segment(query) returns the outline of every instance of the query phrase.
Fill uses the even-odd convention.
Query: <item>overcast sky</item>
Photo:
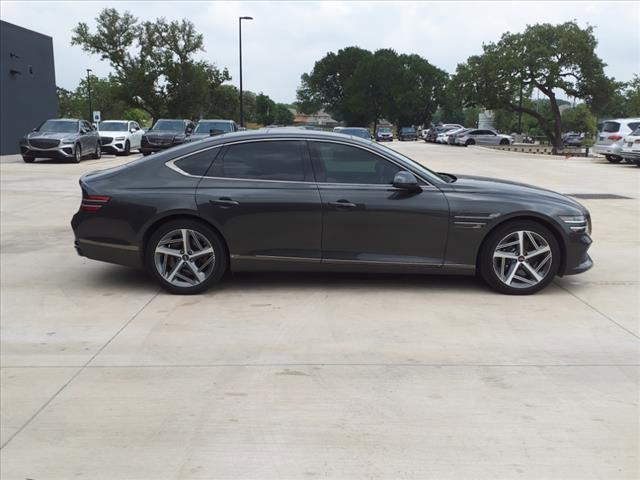
[[[161,16],[169,20],[188,18],[204,36],[205,51],[202,57],[230,71],[233,85],[238,83],[238,16],[254,16],[254,21],[243,23],[243,41],[244,89],[267,94],[277,101],[288,103],[294,101],[301,74],[311,70],[315,62],[327,52],[353,45],[368,49],[392,48],[401,53],[418,53],[436,66],[453,74],[457,64],[480,52],[482,43],[498,40],[504,31],[521,32],[527,24],[546,22],[558,23],[574,19],[582,26],[593,25],[599,42],[597,53],[607,63],[606,74],[625,81],[640,71],[640,2],[481,2],[303,2],[250,2],[94,1],[46,1],[38,2],[1,0],[0,15],[3,20],[46,34],[53,37],[57,84],[68,89],[75,88],[87,68],[92,68],[97,75],[106,76],[110,71],[109,64],[70,45],[71,29],[80,21],[86,21],[93,29],[96,15],[104,8],[112,6],[122,11],[127,10],[142,20],[151,20]]]

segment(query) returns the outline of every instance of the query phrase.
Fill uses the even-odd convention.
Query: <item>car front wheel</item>
[[[228,260],[224,243],[216,232],[209,226],[196,220],[184,219],[167,222],[154,232],[147,245],[145,263],[150,272],[160,283],[165,289],[174,294],[194,294],[203,292],[221,279],[227,268]]]
[[[554,234],[547,228],[537,222],[529,221],[516,221],[497,228],[489,235],[484,244],[478,260],[478,266],[480,275],[490,287],[499,292],[507,294],[521,295],[534,293],[544,288],[552,282],[558,271],[560,263],[560,248]]]
[[[35,159],[36,158],[32,156],[28,156],[24,155],[22,157],[24,162],[27,163],[33,163]]]
[[[76,144],[74,151],[73,161],[76,163],[80,163],[82,159],[82,149],[80,144]]]
[[[619,163],[622,161],[622,157],[620,157],[616,155],[606,155],[606,159],[611,163]]]

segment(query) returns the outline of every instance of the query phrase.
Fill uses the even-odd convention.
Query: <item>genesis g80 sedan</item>
[[[82,202],[72,221],[77,253],[90,259],[146,268],[166,289],[174,293],[200,293],[221,279],[226,271],[261,270],[444,273],[471,275],[477,273],[495,290],[510,294],[528,294],[542,289],[558,275],[578,274],[593,266],[589,254],[591,224],[589,212],[578,202],[560,194],[519,183],[435,172],[383,145],[351,136],[292,128],[282,128],[224,134],[193,142],[117,167],[87,174],[81,178]]]

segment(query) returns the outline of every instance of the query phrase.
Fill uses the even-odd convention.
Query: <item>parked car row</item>
[[[334,133],[338,133],[355,136],[367,139],[374,139],[379,142],[389,141],[393,141],[394,136],[390,127],[382,126],[377,128],[373,137],[371,135],[368,129],[363,127],[335,127],[333,130]],[[398,129],[397,135],[398,141],[416,141],[418,138],[418,134],[415,128],[411,127],[402,127]]]
[[[451,145],[467,146],[474,145],[509,145],[513,143],[514,137],[510,135],[502,134],[496,132],[492,130],[482,129],[465,128],[456,124],[445,125],[434,127],[425,134],[424,140],[428,142],[432,142]]]
[[[20,152],[24,161],[29,164],[37,158],[44,158],[68,160],[77,163],[88,156],[98,160],[103,152],[118,155],[129,155],[132,150],[137,150],[146,155],[194,140],[199,140],[206,137],[238,131],[240,127],[232,120],[218,120],[202,119],[196,124],[188,119],[158,119],[150,130],[145,132],[136,121],[128,120],[111,120],[103,121],[97,126],[80,119],[48,119],[19,141]]]

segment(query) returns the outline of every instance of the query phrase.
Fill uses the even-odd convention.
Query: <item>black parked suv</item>
[[[164,150],[183,143],[190,140],[190,137],[195,128],[195,124],[191,121],[186,119],[159,119],[152,128],[143,135],[141,142],[141,151],[145,156],[158,151]]]
[[[76,119],[48,119],[19,141],[20,152],[25,163],[31,163],[37,158],[61,159],[79,163],[83,157],[89,155],[98,160],[101,156],[99,133],[88,121]]]
[[[412,127],[403,127],[399,129],[398,134],[398,139],[401,141],[409,140],[410,141],[415,141],[418,139],[416,130]]]

